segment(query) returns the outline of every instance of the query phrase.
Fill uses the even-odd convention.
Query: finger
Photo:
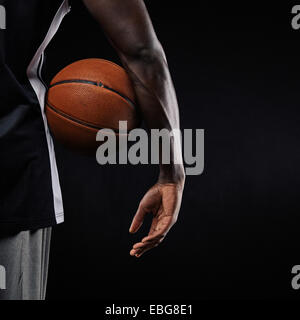
[[[145,242],[140,242],[133,245],[132,249],[139,250],[137,249],[141,249],[153,243],[158,242],[160,241],[156,239],[151,241]]]
[[[138,254],[144,250],[144,248],[139,248],[135,249],[131,249],[130,254],[132,256],[134,256]]]
[[[170,228],[165,228],[163,229],[159,229],[150,235],[147,236],[142,239],[143,244],[144,243],[148,243],[154,241],[159,241],[165,238],[166,235]]]
[[[143,207],[144,206],[139,205],[139,207],[134,217],[131,225],[129,231],[130,233],[134,233],[138,231],[142,224],[143,224],[144,218],[146,214],[147,213]]]
[[[155,246],[156,243],[152,242],[154,243],[141,244],[143,243],[136,244],[140,246],[136,247],[135,247],[131,249],[130,254],[131,256],[135,256],[139,255],[143,252],[148,248],[152,246]]]
[[[135,255],[138,259],[140,257],[148,251],[158,246],[160,244],[156,243],[154,243],[146,247],[142,250],[138,252],[137,251]]]
[[[130,253],[131,256],[135,256],[137,257],[141,256],[141,254],[145,251],[146,247],[145,249],[135,249],[137,250],[133,249],[131,250]]]
[[[139,257],[145,252],[147,251],[145,250],[150,250],[150,246],[147,246],[149,247],[142,249],[144,250],[135,250],[132,252],[131,253],[132,256]]]
[[[165,236],[161,236],[156,238],[155,238],[151,240],[148,240],[141,242],[144,243],[144,246],[139,248],[142,248],[148,245],[153,244],[160,244],[165,238]],[[138,247],[137,249],[139,249]]]
[[[152,221],[152,223],[149,232],[147,236],[151,236],[152,235],[159,230],[158,227],[159,219],[156,217],[154,217]],[[135,245],[132,247],[136,249],[145,248],[143,247],[147,246],[153,242],[157,242],[161,239],[159,238],[155,238],[148,241],[143,242],[143,241],[140,242],[135,244]]]
[[[146,243],[141,242],[137,243],[133,245],[133,249],[139,249],[146,246],[148,244]]]
[[[135,250],[135,252],[132,252],[132,255],[135,255],[137,251],[139,251],[141,250],[150,244],[151,244],[151,241],[150,241],[146,243],[141,241],[133,245],[132,251],[133,250]],[[158,219],[154,218],[153,218],[150,230],[148,234],[149,235],[153,234],[156,230],[157,225],[158,223]],[[157,241],[155,238],[152,242]]]
[[[161,208],[154,217],[152,221],[152,223],[149,232],[147,236],[151,236],[155,234],[161,230],[165,225],[169,225],[170,224],[169,219],[170,221],[170,218],[161,214]],[[154,238],[153,240],[155,240]],[[166,221],[163,221],[164,220]]]
[[[135,256],[138,251],[139,250],[132,249],[130,252],[131,257],[132,256]]]
[[[141,242],[134,244],[134,245],[131,250],[130,253],[130,255],[136,255],[134,254],[138,253],[144,249],[145,247],[150,245],[151,244],[150,242],[146,243]]]
[[[131,255],[141,255],[145,252],[152,248],[156,247],[164,240],[162,239],[158,240],[156,240],[151,242],[143,243],[138,243],[134,245],[132,250],[131,251]]]
[[[144,237],[141,242],[145,242],[155,240],[155,239],[160,240],[160,239],[165,237],[168,232],[171,228],[173,224],[172,217],[168,216],[164,216],[157,224],[155,230],[149,233],[148,236]]]
[[[142,242],[146,244],[154,242],[160,242],[166,237],[166,233],[160,233],[162,234],[157,234],[150,236],[148,236],[142,239]]]

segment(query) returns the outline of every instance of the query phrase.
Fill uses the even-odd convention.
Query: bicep
[[[149,49],[150,50],[155,50],[160,48],[159,40],[158,41],[145,5],[143,0],[83,0],[88,9],[102,27],[105,33],[119,53],[119,54],[128,58],[135,58],[135,56],[141,54],[141,51]]]

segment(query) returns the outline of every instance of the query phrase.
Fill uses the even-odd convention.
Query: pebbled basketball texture
[[[97,145],[96,136],[98,130],[105,128],[113,129],[117,134],[119,125],[119,121],[127,121],[128,130],[135,128],[139,125],[140,121],[137,110],[134,90],[130,79],[126,71],[118,65],[112,62],[101,59],[85,59],[73,63],[67,66],[58,73],[52,80],[47,94],[45,110],[49,126],[52,133],[56,139],[65,145],[80,152],[89,152],[94,151]]]

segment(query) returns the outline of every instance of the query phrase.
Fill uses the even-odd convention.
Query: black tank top
[[[44,59],[44,51],[47,45],[57,30],[63,17],[69,10],[69,2],[61,0],[0,0],[1,9],[0,36],[0,230],[27,230],[47,227],[63,221],[63,207],[52,139],[49,133],[43,110],[43,99],[46,89],[41,78],[41,70]]]

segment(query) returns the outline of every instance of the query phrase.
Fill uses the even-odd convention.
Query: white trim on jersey
[[[44,124],[49,152],[51,172],[52,186],[56,221],[58,224],[64,222],[64,214],[61,190],[60,186],[58,173],[55,154],[53,142],[52,138],[49,132],[47,121],[44,110],[45,100],[46,88],[40,78],[40,73],[44,58],[44,51],[58,30],[61,23],[64,17],[70,10],[68,0],[64,0],[62,3],[55,16],[46,35],[44,40],[38,49],[27,69],[27,75],[30,82],[37,96],[40,106]]]

